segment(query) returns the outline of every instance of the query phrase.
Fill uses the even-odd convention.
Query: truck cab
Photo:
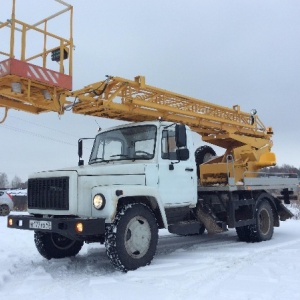
[[[88,165],[78,170],[80,186],[88,187],[86,191],[82,191],[82,199],[78,199],[81,204],[85,196],[90,190],[92,199],[99,193],[103,193],[111,205],[100,211],[93,206],[91,213],[93,217],[105,217],[109,223],[113,220],[116,208],[121,198],[138,198],[142,196],[152,207],[157,206],[163,211],[167,207],[172,207],[196,205],[197,197],[197,180],[194,156],[192,151],[193,147],[190,130],[184,126],[166,122],[156,122],[136,123],[118,127],[99,133],[96,137]],[[162,214],[162,218],[165,228],[167,224],[166,216]],[[122,195],[116,196],[116,190],[118,190]]]
[[[147,217],[143,217],[143,222],[132,221],[136,231],[143,235],[143,231],[148,232],[146,248],[157,243],[157,232],[159,228],[167,228],[179,219],[185,219],[190,213],[190,209],[196,207],[197,201],[197,176],[191,131],[187,126],[163,121],[133,123],[116,127],[100,132],[95,138],[89,161],[85,166],[81,160],[78,167],[36,173],[30,176],[28,183],[28,211],[31,216],[11,216],[8,227],[35,230],[35,239],[38,250],[46,258],[58,258],[77,254],[77,250],[81,247],[83,242],[105,242],[107,248],[111,249],[109,239],[108,228],[117,226],[119,215],[124,214],[123,210],[144,210]],[[124,270],[140,267],[140,262],[135,258],[136,246],[129,250],[131,259],[135,260],[135,264],[117,267]],[[57,250],[63,248],[59,244],[60,240],[67,244],[66,250]],[[70,241],[73,246],[69,246],[66,241]],[[153,222],[145,221],[149,217]],[[144,259],[148,265],[149,260]]]
[[[119,201],[143,197],[143,201],[152,207],[160,207],[163,212],[165,208],[188,206],[195,206],[197,199],[197,179],[195,161],[193,153],[190,149],[194,149],[190,130],[186,127],[167,122],[156,122],[134,123],[109,129],[98,134],[95,138],[88,164],[61,170],[36,173],[29,178],[29,212],[33,214],[62,215],[85,217],[103,218],[108,223],[113,221]],[[103,200],[101,208],[94,203],[99,199],[98,195],[102,195]],[[162,213],[161,219],[164,227],[168,227],[166,216]],[[43,191],[39,189],[43,181]],[[56,184],[62,188],[55,188]],[[56,201],[62,197],[63,201]],[[64,179],[64,183],[59,182]]]

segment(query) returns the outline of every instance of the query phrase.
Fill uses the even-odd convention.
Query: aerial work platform
[[[0,76],[1,80],[0,87],[0,106],[34,113],[39,113],[45,111],[56,111],[62,113],[62,103],[60,102],[59,95],[67,90],[72,90],[72,77],[52,70],[14,59],[7,59],[7,60],[0,62]]]
[[[67,102],[65,96],[66,92],[72,90],[72,71],[73,43],[72,30],[73,8],[72,6],[60,0],[55,0],[57,6],[63,6],[63,9],[33,24],[29,24],[16,18],[16,0],[12,0],[11,18],[4,22],[0,22],[0,45],[4,46],[9,44],[9,51],[0,51],[0,108],[4,108],[4,115],[0,123],[4,121],[10,108],[37,114],[43,112],[52,111],[62,114],[64,111],[64,106]],[[47,30],[49,21],[67,13],[69,32],[68,37],[63,37]],[[41,41],[41,43],[32,43],[32,36],[37,41]],[[25,48],[30,43],[30,50]],[[58,68],[58,70],[53,70],[53,66]],[[9,39],[5,44],[5,37]],[[53,65],[53,61],[59,65]],[[67,67],[63,66],[66,59],[65,63]]]

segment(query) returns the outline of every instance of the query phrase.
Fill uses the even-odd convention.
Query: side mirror
[[[78,142],[78,154],[79,158],[82,158],[83,150],[82,152],[83,147],[82,149],[83,142],[82,139],[79,139]]]
[[[83,148],[83,143],[82,139],[79,139],[78,142],[78,158],[79,156],[78,166],[80,166],[84,165],[84,160],[82,160]]]
[[[189,159],[189,150],[187,148],[183,148],[181,149],[177,149],[176,151],[177,159],[180,161],[185,161]]]
[[[78,158],[79,156],[78,166],[83,166],[84,164],[84,160],[82,159],[83,151],[83,140],[94,140],[94,138],[80,138],[78,141]]]
[[[186,129],[185,125],[180,124],[176,124],[175,129],[175,133],[176,145],[178,148],[185,147],[186,147],[187,143]]]

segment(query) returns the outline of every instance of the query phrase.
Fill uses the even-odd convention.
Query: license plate
[[[51,230],[52,228],[52,222],[50,221],[44,221],[30,220],[29,223],[29,228],[34,229]]]

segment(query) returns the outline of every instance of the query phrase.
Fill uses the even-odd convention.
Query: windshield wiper
[[[109,161],[110,160],[105,160],[101,158],[95,158],[91,160],[90,159],[89,164],[93,164],[99,162],[104,162],[108,163]]]
[[[133,161],[137,160],[136,159],[136,157],[132,157],[128,155],[122,154],[117,154],[109,156],[111,157],[115,157],[119,156],[120,157],[119,161],[120,159],[121,161],[121,157],[127,158]]]
[[[115,157],[119,156],[122,157],[129,158],[129,156],[124,154],[116,154],[114,155],[109,156],[111,157]]]

